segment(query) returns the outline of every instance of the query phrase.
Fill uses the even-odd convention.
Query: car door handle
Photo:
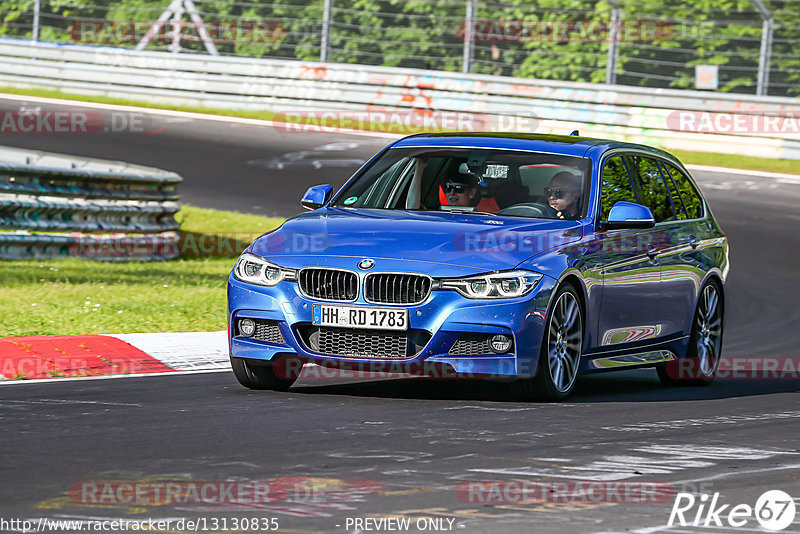
[[[656,257],[661,251],[658,247],[652,247],[648,249],[646,253],[648,257],[652,259]]]
[[[695,236],[691,236],[687,243],[694,249],[696,249],[700,243],[701,239]]]

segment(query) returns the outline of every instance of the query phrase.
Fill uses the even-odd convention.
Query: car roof
[[[632,143],[578,136],[508,132],[451,132],[449,133],[426,133],[409,136],[397,141],[393,146],[397,148],[426,147],[449,147],[521,150],[585,157],[589,150],[597,147],[599,155],[613,149],[634,149],[649,152],[655,155],[676,159],[671,154],[650,146]]]

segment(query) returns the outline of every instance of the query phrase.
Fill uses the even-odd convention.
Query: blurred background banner
[[[550,0],[532,3],[528,0],[362,0],[358,2],[339,0],[282,0],[278,3],[219,0],[180,0],[168,1],[122,0],[0,0],[0,36],[36,41],[181,53],[345,63],[568,81],[616,84],[651,88],[694,89],[696,65],[718,66],[718,91],[753,95],[796,96],[800,93],[800,4],[795,0],[637,0]]]

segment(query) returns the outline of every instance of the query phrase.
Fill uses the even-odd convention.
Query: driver
[[[459,174],[445,179],[442,187],[447,199],[447,203],[451,206],[457,206],[476,207],[477,211],[493,213],[498,211],[499,207],[494,199],[490,198],[481,200],[481,196],[475,178],[469,175],[463,174]]]
[[[467,175],[458,175],[444,180],[443,188],[449,205],[454,206],[477,206],[479,199],[479,193],[476,185],[473,179]]]
[[[556,217],[560,219],[577,219],[580,214],[579,204],[581,196],[581,178],[569,172],[559,172],[553,176],[548,187],[544,187],[544,193],[550,207],[556,211]]]

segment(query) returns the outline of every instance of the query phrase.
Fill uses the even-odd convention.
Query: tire
[[[299,375],[282,378],[275,375],[273,368],[273,364],[269,363],[261,364],[255,364],[243,359],[230,356],[232,371],[240,384],[250,389],[261,390],[266,390],[287,391],[295,382]]]
[[[684,360],[675,360],[657,368],[658,375],[663,385],[708,385],[712,383],[716,375],[721,355],[723,334],[723,317],[724,309],[721,297],[722,293],[717,282],[711,281],[703,286],[693,319],[687,354]]]
[[[521,380],[514,383],[515,394],[522,400],[530,400],[539,399],[547,401],[561,401],[568,397],[574,388],[581,360],[583,344],[584,313],[576,290],[570,285],[562,285],[553,298],[554,303],[549,312],[545,324],[545,330],[536,374],[534,378]]]

